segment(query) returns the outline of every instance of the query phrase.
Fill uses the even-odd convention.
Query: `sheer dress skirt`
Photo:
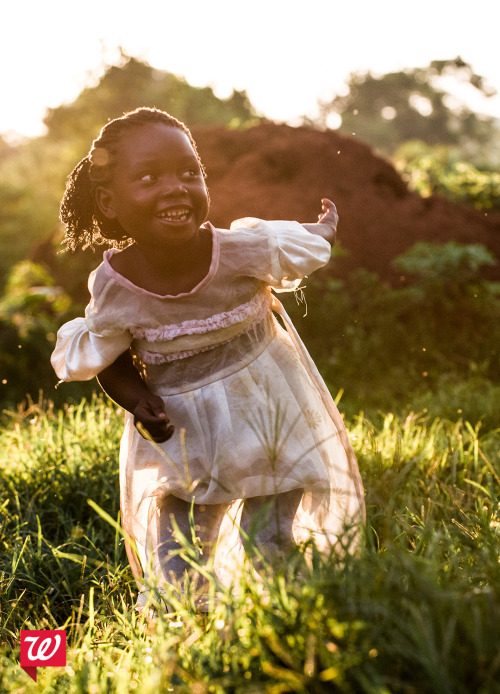
[[[122,521],[124,528],[136,543],[141,566],[129,550],[129,558],[137,579],[142,575],[158,541],[159,517],[169,495],[201,505],[223,505],[225,511],[215,532],[215,568],[220,578],[230,583],[244,554],[239,527],[243,499],[269,496],[300,489],[304,490],[293,520],[293,536],[297,543],[312,538],[319,549],[325,551],[336,546],[348,527],[355,546],[356,531],[364,515],[363,492],[355,459],[339,414],[320,376],[280,304],[276,302],[272,307],[283,315],[287,330],[282,329],[271,312],[244,333],[218,346],[182,359],[153,364],[136,355],[136,361],[150,389],[164,400],[168,417],[175,426],[174,437],[159,446],[144,439],[134,426],[132,416],[127,414],[120,452],[120,476]]]

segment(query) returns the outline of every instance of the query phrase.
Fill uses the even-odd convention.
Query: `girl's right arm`
[[[163,400],[149,391],[134,365],[130,352],[128,350],[122,354],[109,366],[98,374],[97,378],[101,386],[111,399],[134,416],[134,425],[140,422],[149,433],[155,442],[160,443],[166,441],[172,436],[174,429],[165,413],[165,408]]]

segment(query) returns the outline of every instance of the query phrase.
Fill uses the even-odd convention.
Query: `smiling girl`
[[[111,246],[89,280],[91,299],[84,316],[61,327],[51,363],[63,381],[98,379],[105,391],[127,411],[120,452],[121,515],[123,527],[136,544],[138,557],[127,547],[130,562],[141,589],[137,606],[145,605],[151,584],[181,580],[188,566],[178,554],[172,519],[188,538],[190,507],[205,559],[211,554],[218,577],[229,585],[244,557],[245,539],[251,528],[257,546],[268,558],[311,538],[320,550],[334,549],[348,526],[357,529],[364,516],[363,490],[356,462],[341,417],[313,363],[282,306],[270,290],[292,291],[303,277],[328,262],[338,219],[334,204],[324,198],[318,224],[248,219],[234,221],[230,230],[216,229],[207,220],[209,205],[204,170],[187,126],[160,110],[141,108],[107,124],[70,176],[61,207],[61,218],[66,227],[66,243],[70,249],[104,242]],[[281,315],[287,330],[280,327],[272,311]]]

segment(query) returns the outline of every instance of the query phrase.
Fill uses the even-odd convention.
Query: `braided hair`
[[[199,163],[201,171],[205,177],[205,171],[200,159],[193,137],[185,124],[167,113],[158,109],[141,107],[109,122],[102,128],[98,137],[93,143],[89,154],[80,161],[68,177],[66,188],[60,207],[60,218],[65,227],[65,236],[63,242],[68,250],[75,251],[80,245],[83,249],[104,244],[116,247],[122,247],[129,244],[131,240],[121,226],[116,220],[105,217],[97,205],[95,192],[98,185],[108,185],[112,178],[122,137],[132,129],[150,124],[159,123],[182,130],[188,137]]]

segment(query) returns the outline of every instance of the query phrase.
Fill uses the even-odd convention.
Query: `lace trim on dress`
[[[271,295],[269,295],[269,302],[266,301],[261,303],[259,310],[252,315],[248,316],[246,320],[240,321],[242,327],[237,331],[229,329],[238,325],[230,325],[225,328],[221,328],[218,335],[212,331],[210,341],[206,342],[198,347],[171,352],[150,351],[138,345],[136,354],[145,364],[154,365],[161,365],[209,351],[215,347],[220,347],[229,343],[244,334],[250,331],[263,320],[270,311]]]
[[[131,332],[134,339],[144,339],[149,342],[170,340],[183,335],[201,334],[228,327],[251,318],[260,319],[269,310],[271,303],[271,292],[267,290],[256,294],[247,302],[238,306],[231,310],[214,315],[206,319],[190,320],[173,325],[168,325],[150,329],[146,328],[132,328]]]

